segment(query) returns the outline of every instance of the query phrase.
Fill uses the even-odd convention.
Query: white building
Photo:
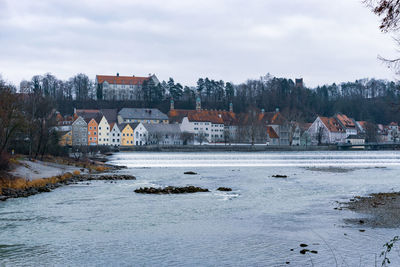
[[[117,147],[121,145],[121,130],[119,128],[117,123],[112,123],[110,126],[111,131],[110,131],[109,135],[110,145],[113,146],[117,146]]]
[[[102,99],[107,100],[139,100],[143,97],[140,94],[140,89],[144,82],[150,82],[156,86],[159,84],[159,80],[157,78],[154,74],[147,77],[120,76],[118,72],[116,76],[106,75],[96,75],[96,87],[101,93]]]
[[[110,145],[110,126],[105,116],[102,116],[101,119],[98,124],[98,145]]]
[[[134,138],[134,145],[137,146],[142,146],[147,145],[148,141],[148,132],[146,128],[144,127],[143,123],[139,123],[133,130]]]
[[[196,103],[196,110],[180,110],[174,109],[173,102],[171,100],[171,109],[168,114],[171,123],[179,124],[182,133],[190,133],[194,135],[194,139],[199,143],[210,142],[225,142],[228,136],[231,142],[235,136],[236,137],[238,129],[237,130],[236,118],[231,106],[230,111],[216,110],[202,110],[201,105],[200,98],[197,98]]]
[[[182,134],[181,130],[179,125],[175,124],[143,124],[144,128],[146,129],[147,133],[145,133],[147,137],[146,143],[149,145],[183,145]]]
[[[334,117],[317,117],[310,127],[308,131],[311,137],[311,141],[313,145],[326,144],[331,144],[344,143],[347,136],[346,132]]]

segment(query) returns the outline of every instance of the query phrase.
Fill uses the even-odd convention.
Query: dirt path
[[[73,166],[63,165],[54,163],[38,161],[33,162],[28,160],[20,160],[21,164],[16,167],[16,169],[9,173],[13,174],[12,175],[30,180],[33,180],[41,178],[47,178],[63,174],[67,172],[72,172],[76,170],[80,170],[80,168]]]

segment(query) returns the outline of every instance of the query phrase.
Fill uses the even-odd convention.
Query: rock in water
[[[221,191],[232,191],[232,189],[227,187],[220,187],[216,190]]]
[[[190,193],[205,192],[209,192],[209,190],[198,187],[193,186],[179,187],[167,186],[169,187],[161,188],[157,188],[149,187],[139,188],[133,191],[136,193],[149,194],[179,194]]]
[[[273,178],[286,178],[289,176],[285,175],[281,175],[277,174],[278,175],[272,175]]]
[[[184,174],[191,175],[197,175],[197,173],[192,171],[186,171],[188,172],[184,172]]]

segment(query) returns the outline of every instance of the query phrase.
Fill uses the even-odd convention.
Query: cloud
[[[393,74],[384,67],[375,57],[379,54],[389,57],[396,55],[394,44],[390,36],[379,32],[377,18],[357,0],[281,0],[202,0],[164,0],[130,1],[116,0],[84,1],[48,0],[35,1],[25,0],[0,0],[0,11],[4,14],[0,19],[0,74],[17,84],[22,79],[30,79],[33,75],[50,72],[60,78],[65,79],[79,72],[83,72],[94,78],[96,74],[113,74],[117,72],[128,75],[145,75],[155,72],[161,80],[171,77],[184,84],[194,85],[199,77],[208,77],[238,83],[250,78],[256,78],[269,72],[275,75],[289,78],[304,77],[308,85],[345,81],[364,77],[393,78]]]

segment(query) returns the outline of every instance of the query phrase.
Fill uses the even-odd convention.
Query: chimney
[[[117,73],[116,76],[119,77],[119,73]]]
[[[174,110],[174,101],[172,98],[170,101],[170,110]]]
[[[234,103],[230,102],[229,107],[229,112],[233,112],[233,104]]]
[[[200,97],[197,97],[196,102],[196,109],[197,111],[201,111],[201,101]]]
[[[135,77],[135,75],[132,75],[132,77]]]

